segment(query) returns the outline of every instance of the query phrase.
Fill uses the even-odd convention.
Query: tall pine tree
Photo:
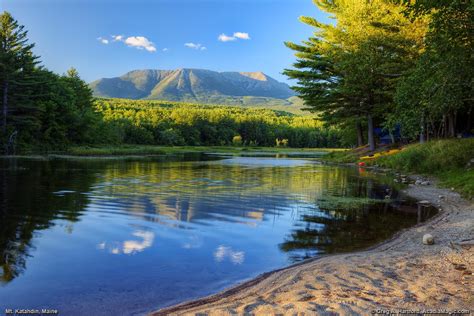
[[[27,32],[7,11],[0,15],[0,77],[2,108],[0,126],[1,135],[0,140],[4,145],[7,152],[8,152],[14,136],[19,132],[17,128],[26,120],[25,124],[32,124],[33,113],[27,109],[31,105],[32,91],[32,87],[36,85],[35,70],[38,58],[33,54],[32,50],[34,44],[28,44]],[[10,115],[17,115],[16,120],[10,120]]]

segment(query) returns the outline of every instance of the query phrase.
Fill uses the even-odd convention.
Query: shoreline
[[[150,145],[121,145],[117,146],[76,146],[63,151],[39,152],[34,151],[21,154],[0,156],[2,158],[29,158],[33,157],[46,158],[50,157],[63,158],[118,158],[137,157],[156,156],[180,154],[197,154],[201,153],[230,154],[283,154],[304,155],[319,154],[319,156],[332,152],[346,151],[346,148],[310,148],[276,147],[242,146],[172,146]]]
[[[377,309],[390,310],[394,311],[404,309],[418,310],[429,309],[474,310],[474,240],[474,204],[460,197],[458,193],[436,187],[436,181],[432,181],[432,186],[410,186],[401,191],[411,197],[421,200],[426,200],[442,209],[437,215],[427,221],[396,233],[392,238],[362,251],[324,256],[306,260],[294,265],[271,271],[212,295],[163,308],[150,313],[150,315],[188,315],[203,314],[210,315],[261,314],[269,315],[302,313],[307,314],[320,314],[363,315]],[[432,234],[435,239],[435,245],[422,245],[422,236],[426,233]]]

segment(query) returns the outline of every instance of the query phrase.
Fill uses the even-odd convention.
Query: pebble
[[[423,236],[423,244],[427,245],[431,245],[434,244],[434,239],[432,235],[430,234],[426,234],[424,235]]]

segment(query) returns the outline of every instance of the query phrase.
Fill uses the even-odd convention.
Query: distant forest
[[[98,99],[96,103],[96,111],[102,116],[105,126],[104,135],[109,135],[108,143],[148,144],[171,145],[205,145],[274,146],[309,147],[340,147],[343,143],[340,131],[333,128],[327,128],[318,120],[311,116],[299,116],[274,110],[210,105],[202,105],[187,103],[163,101],[147,101],[120,99]]]

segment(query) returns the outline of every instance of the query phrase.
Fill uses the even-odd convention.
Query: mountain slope
[[[114,78],[105,78],[95,81],[90,84],[95,96],[102,97],[138,99],[146,99],[227,104],[240,104],[245,105],[250,100],[256,104],[261,104],[266,102],[281,103],[281,105],[290,104],[286,99],[292,97],[294,93],[287,84],[279,82],[261,72],[218,72],[201,69],[149,70],[136,70],[129,72],[122,76]]]

